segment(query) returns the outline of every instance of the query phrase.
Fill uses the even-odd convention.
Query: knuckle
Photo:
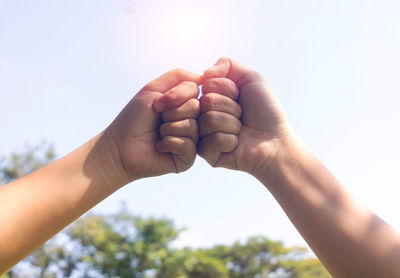
[[[186,79],[187,75],[187,71],[182,68],[176,68],[172,70],[169,73],[171,77],[172,78],[178,81],[182,81]]]
[[[221,132],[217,132],[213,134],[214,140],[215,145],[220,149],[225,145],[223,144],[227,141],[226,139],[226,135],[228,135]]]
[[[194,82],[185,80],[184,82],[183,80],[180,84],[180,85],[185,87],[189,89],[196,90],[198,90],[198,85],[195,83]]]
[[[176,123],[177,127],[181,128],[179,129],[187,130],[191,130],[192,128],[193,122],[192,124],[191,119],[186,119]]]
[[[207,110],[208,112],[210,105],[211,100],[212,102],[210,95],[208,94],[201,96],[200,101],[200,105],[202,110]]]
[[[157,86],[157,81],[153,80],[154,81],[151,81],[144,86],[141,90],[142,91],[153,91]]]
[[[194,146],[195,148],[193,141],[191,139],[187,138],[183,138],[181,145],[182,150],[185,150],[185,152],[193,150]]]
[[[162,139],[165,140],[171,147],[171,148],[179,150],[182,149],[185,143],[183,138],[171,135],[169,135]]]
[[[238,142],[238,139],[236,135],[221,133],[222,132],[218,132],[216,133],[215,134],[215,143],[219,150],[223,152],[229,152],[233,151],[236,147]]]
[[[236,119],[235,124],[235,129],[234,134],[238,134],[241,130],[241,123],[240,121]]]
[[[197,117],[200,113],[201,109],[201,105],[199,100],[194,98],[191,98],[187,103],[189,111],[191,111],[194,115],[192,116]]]
[[[200,123],[200,124],[205,125],[214,125],[218,120],[216,114],[216,112],[212,111],[207,111],[201,115],[199,119]]]
[[[187,90],[197,97],[200,91],[200,90],[197,84],[193,82],[186,81],[184,82],[187,82],[186,85],[185,84]]]
[[[215,78],[210,78],[205,80],[202,87],[203,91],[203,92],[208,93],[206,92],[212,91],[215,85]]]
[[[200,100],[201,104],[202,111],[206,111],[204,112],[216,110],[216,100],[214,95],[210,93],[210,94],[203,95]]]
[[[193,98],[192,98],[188,100],[186,105],[190,106],[188,107],[190,108],[194,108],[198,107],[200,103],[199,99]]]
[[[241,117],[242,113],[242,109],[240,105],[238,103],[236,106],[236,117],[239,118]]]
[[[170,105],[174,103],[174,102],[177,98],[177,92],[175,88],[174,88],[170,90],[168,94],[163,95],[163,101],[165,104]]]
[[[163,137],[161,142],[163,142],[161,143],[165,146],[168,146],[172,144],[173,142],[173,137],[169,135],[167,135]]]
[[[221,148],[221,151],[227,153],[227,152],[231,152],[235,150],[238,141],[237,141],[236,137],[231,137],[233,138],[222,147],[224,148]]]
[[[171,127],[174,129],[178,130],[182,130],[189,129],[190,127],[190,123],[188,119],[183,120],[174,122],[171,123]]]
[[[230,79],[222,77],[218,77],[220,78],[211,78],[206,80],[203,85],[203,92],[208,93],[214,93],[223,94],[223,92],[227,91],[231,91],[235,89],[236,85]],[[234,89],[231,88],[233,87]]]
[[[172,70],[172,73],[175,75],[180,76],[184,76],[186,72],[187,71],[182,68],[176,68]]]
[[[218,94],[223,95],[235,100],[238,97],[239,93],[239,89],[235,82],[227,78],[220,77],[222,78],[212,78],[205,81],[203,85],[203,94],[215,93]]]
[[[190,119],[190,135],[192,139],[196,142],[198,141],[199,133],[199,129],[198,125],[197,120],[193,119]]]
[[[190,118],[191,119],[187,119],[189,127],[193,130],[197,130],[198,128],[198,123],[196,119]]]

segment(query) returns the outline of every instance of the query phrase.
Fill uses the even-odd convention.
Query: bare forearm
[[[100,136],[98,136],[63,158],[32,174],[4,186],[0,188],[0,222],[5,228],[0,229],[0,273],[5,271],[57,233],[81,215],[122,186],[124,182],[122,177],[115,177],[111,183],[104,175],[108,164],[115,163],[99,143]]]
[[[398,233],[368,209],[356,201],[340,184],[331,174],[295,137],[291,137],[282,149],[273,167],[258,175],[258,179],[268,188],[280,204],[288,216],[310,246],[334,277],[400,277],[400,237]]]

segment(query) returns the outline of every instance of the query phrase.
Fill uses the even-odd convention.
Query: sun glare
[[[158,59],[170,63],[177,61],[200,61],[214,59],[221,55],[228,55],[223,51],[230,46],[228,39],[233,35],[229,24],[230,10],[223,14],[217,14],[218,9],[214,9],[208,10],[211,5],[206,5],[201,1],[158,1],[157,5],[153,6],[147,10],[145,6],[138,6],[135,12],[130,15],[129,32],[130,42],[136,49],[141,46],[143,51],[159,55]]]

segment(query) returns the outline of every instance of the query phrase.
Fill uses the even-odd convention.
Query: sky
[[[180,67],[200,74],[222,56],[230,57],[262,74],[275,91],[293,128],[310,148],[357,199],[364,203],[400,231],[400,170],[400,108],[400,51],[400,2],[384,0],[337,1],[315,0],[278,1],[264,0],[241,1],[225,0],[182,1],[130,0],[44,1],[0,0],[0,117],[1,121],[0,156],[23,150],[26,144],[36,145],[44,139],[53,144],[59,157],[64,156],[106,128],[141,87],[166,71]],[[91,212],[110,213],[120,210],[122,201],[134,213],[144,216],[167,217],[174,220],[177,226],[187,228],[175,244],[179,246],[206,247],[219,243],[229,244],[254,235],[263,235],[275,240],[282,240],[288,245],[306,245],[302,239],[268,191],[256,180],[247,174],[223,169],[214,169],[198,157],[193,167],[185,173],[145,179],[127,185],[94,208]]]

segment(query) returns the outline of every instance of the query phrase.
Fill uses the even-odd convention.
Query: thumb
[[[263,80],[261,76],[255,72],[251,70],[237,62],[229,58],[223,57],[217,61],[215,65],[205,71],[203,75],[203,79],[223,77],[230,79],[234,82],[240,87],[251,82],[260,81],[258,80]]]

